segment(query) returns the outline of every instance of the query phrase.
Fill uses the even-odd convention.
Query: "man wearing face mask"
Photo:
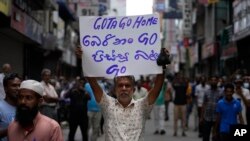
[[[243,87],[242,88],[243,82],[244,81],[240,78],[238,79],[236,79],[235,82],[235,92],[233,96],[235,98],[239,100],[241,104],[242,108],[242,111],[244,123],[250,124],[249,123],[250,121],[248,120],[247,119],[247,107],[249,107],[250,99],[250,94],[249,90]]]
[[[243,87],[249,90],[250,89],[249,84],[249,79],[246,75],[243,80]]]

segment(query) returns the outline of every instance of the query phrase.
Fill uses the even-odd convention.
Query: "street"
[[[166,134],[164,135],[153,135],[154,131],[153,112],[151,112],[151,119],[147,120],[145,129],[145,133],[144,137],[145,141],[185,141],[201,141],[201,138],[198,138],[198,132],[196,131],[194,131],[194,111],[190,117],[189,124],[190,125],[188,130],[186,132],[187,136],[186,137],[182,137],[181,134],[181,129],[179,128],[177,137],[174,137],[173,134],[173,104],[172,102],[169,106],[169,110],[170,120],[166,122]],[[80,128],[78,128],[75,137],[75,141],[81,141],[81,135]],[[69,132],[68,127],[65,127],[64,129],[63,127],[64,139],[67,140],[68,130]],[[104,135],[103,135],[97,140],[100,141],[104,141]],[[179,120],[179,126],[177,127],[180,127],[180,122]]]

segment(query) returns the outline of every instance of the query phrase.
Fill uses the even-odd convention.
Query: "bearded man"
[[[40,82],[33,80],[26,80],[21,83],[19,92],[17,102],[16,116],[14,121],[9,125],[8,130],[8,140],[11,141],[38,141],[42,140],[51,141],[63,141],[63,135],[60,127],[58,123],[54,120],[46,116],[42,115],[39,111],[39,107],[40,105],[43,101],[43,92],[44,90]]]

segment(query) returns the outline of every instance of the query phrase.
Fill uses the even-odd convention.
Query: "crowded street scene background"
[[[129,13],[128,7],[136,4],[131,0],[41,0],[37,1],[27,0],[0,0],[0,7],[0,136],[0,141],[37,141],[41,140],[62,141],[102,141],[111,139],[132,141],[142,139],[147,140],[174,140],[230,141],[232,126],[242,127],[250,129],[250,51],[248,40],[250,36],[249,28],[250,24],[249,0],[137,0],[137,11],[144,9],[147,1],[151,4],[147,13]],[[92,16],[100,17],[109,16],[116,17],[149,14],[158,13],[160,24],[160,48],[165,49],[171,63],[162,65],[163,74],[146,74],[114,79],[102,77],[98,77],[94,80],[84,75],[83,54],[84,50],[79,51],[80,39],[80,31],[79,16],[85,17]],[[126,91],[131,87],[132,95],[128,104],[124,107],[124,100],[127,95],[120,92],[123,86]],[[124,111],[114,117],[110,113],[119,110],[119,103]],[[114,118],[116,120],[120,118],[116,123],[111,123]],[[114,105],[107,103],[114,99]],[[130,81],[122,86],[117,84]],[[134,107],[139,109],[136,111],[130,110]],[[147,97],[148,104],[143,103]],[[144,72],[143,66],[139,72]],[[158,93],[153,96],[152,91]],[[103,95],[98,95],[101,90]],[[115,105],[117,109],[111,109]],[[120,130],[115,131],[116,127]]]

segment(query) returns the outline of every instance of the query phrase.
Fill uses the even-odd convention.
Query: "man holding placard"
[[[104,118],[105,136],[105,140],[114,141],[136,141],[141,140],[146,120],[153,107],[153,105],[159,94],[163,84],[164,78],[164,70],[169,62],[170,64],[168,51],[166,49],[162,49],[161,53],[157,54],[160,50],[159,25],[159,20],[158,15],[142,15],[144,16],[124,17],[80,17],[81,42],[82,48],[77,48],[76,52],[77,56],[82,58],[82,64],[84,75],[87,79],[94,93],[95,99],[100,105]],[[135,81],[133,75],[142,74],[151,74],[157,74],[153,88],[148,92],[147,96],[139,100],[134,100],[133,96],[135,89]],[[117,99],[112,98],[106,94],[99,85],[95,77],[101,77],[114,78],[114,89]]]

